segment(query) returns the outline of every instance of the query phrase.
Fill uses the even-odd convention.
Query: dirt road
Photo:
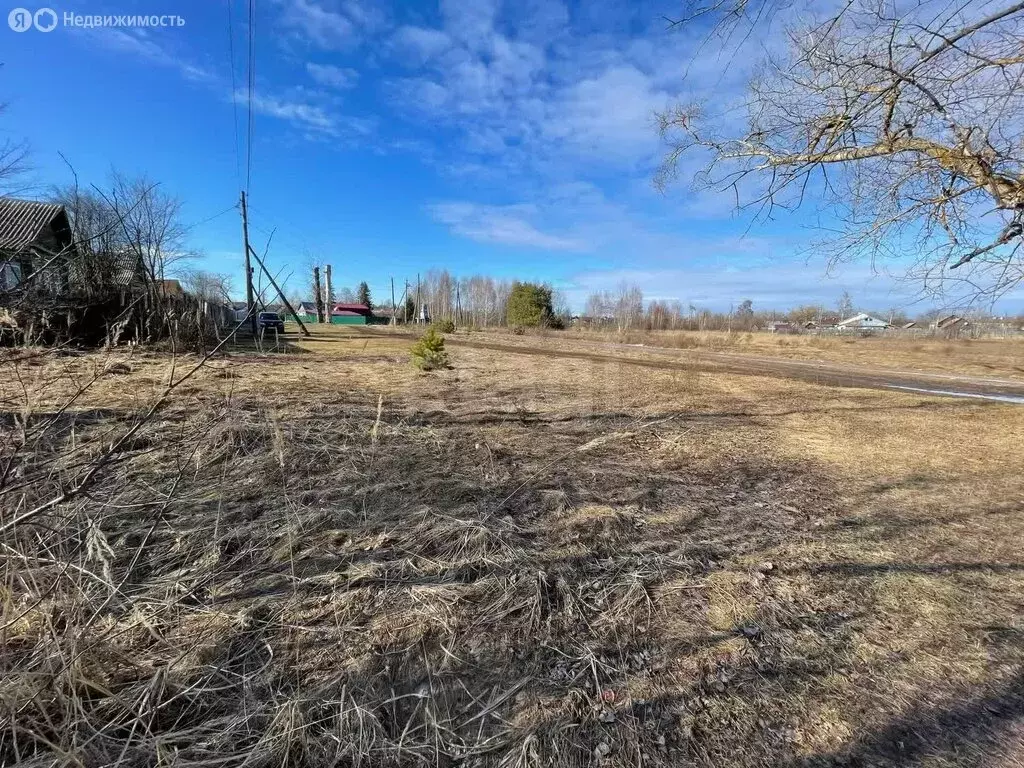
[[[580,359],[601,363],[633,365],[660,369],[701,371],[795,379],[827,386],[899,390],[946,396],[966,397],[1024,404],[1024,382],[1005,379],[857,366],[835,363],[802,361],[718,352],[683,350],[638,346],[606,342],[522,340],[451,336],[446,340],[452,347],[465,346],[526,355]]]

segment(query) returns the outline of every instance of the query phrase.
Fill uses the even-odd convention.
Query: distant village
[[[442,322],[458,328],[509,327],[508,298],[517,286],[529,286],[542,300],[536,326],[607,330],[673,330],[759,332],[778,334],[939,334],[947,336],[1007,336],[1024,334],[1024,318],[935,311],[913,320],[894,310],[886,315],[854,310],[853,300],[845,293],[836,313],[819,306],[806,306],[787,312],[757,312],[749,299],[728,313],[683,306],[679,301],[645,300],[639,287],[627,285],[588,297],[584,313],[573,313],[564,293],[548,285],[496,279],[487,276],[457,277],[444,270],[433,270],[402,282],[398,296],[392,279],[390,296],[375,302],[365,281],[354,292],[346,288],[339,302],[331,283],[331,266],[324,265],[325,281],[320,281],[320,266],[314,267],[310,288],[313,298],[287,298],[255,252],[251,255],[272,285],[255,291],[250,280],[245,301],[233,301],[230,278],[172,264],[169,247],[161,250],[123,237],[104,244],[111,227],[81,231],[86,212],[79,210],[73,218],[62,203],[0,198],[0,337],[5,343],[67,339],[112,343],[160,338],[189,326],[196,335],[216,335],[259,314],[276,316],[269,326],[284,328],[283,321],[311,324],[368,325]]]

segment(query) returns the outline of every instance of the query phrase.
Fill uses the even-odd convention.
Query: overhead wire
[[[238,204],[236,203],[215,214],[196,222],[187,225],[187,229],[191,229],[197,227],[214,220],[230,212],[238,209]]]
[[[254,129],[254,119],[253,104],[255,93],[255,0],[248,0],[248,87],[247,91],[248,103],[246,178],[246,191],[248,194],[251,184],[253,139]]]
[[[236,166],[236,180],[241,187],[241,160],[239,146],[238,110],[237,97],[236,64],[234,46],[234,28],[232,8],[234,0],[227,0],[229,57],[231,80],[231,90],[233,117],[234,147]]]

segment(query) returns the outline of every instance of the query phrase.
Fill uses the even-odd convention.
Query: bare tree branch
[[[908,273],[932,286],[954,286],[988,299],[1013,288],[1024,273],[1018,246],[1024,234],[1024,8],[1024,2],[1003,3],[992,0],[959,4],[936,0],[899,5],[881,0],[849,0],[822,19],[813,3],[736,0],[703,6],[699,15],[714,17],[713,36],[758,19],[786,16],[788,50],[753,69],[742,102],[747,119],[735,120],[735,104],[678,106],[659,116],[660,130],[669,148],[655,183],[666,185],[677,177],[681,158],[696,153],[709,159],[694,179],[696,185],[743,193],[739,204],[753,207],[760,216],[771,216],[775,208],[797,208],[809,198],[824,200],[842,221],[842,236],[830,244],[832,259],[890,257],[908,262]],[[971,273],[950,282],[941,273],[969,267]]]

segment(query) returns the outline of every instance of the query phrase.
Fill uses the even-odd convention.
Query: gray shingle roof
[[[52,222],[63,210],[62,205],[22,200],[12,198],[0,197],[0,249],[9,250],[20,250],[34,242],[44,228]]]

